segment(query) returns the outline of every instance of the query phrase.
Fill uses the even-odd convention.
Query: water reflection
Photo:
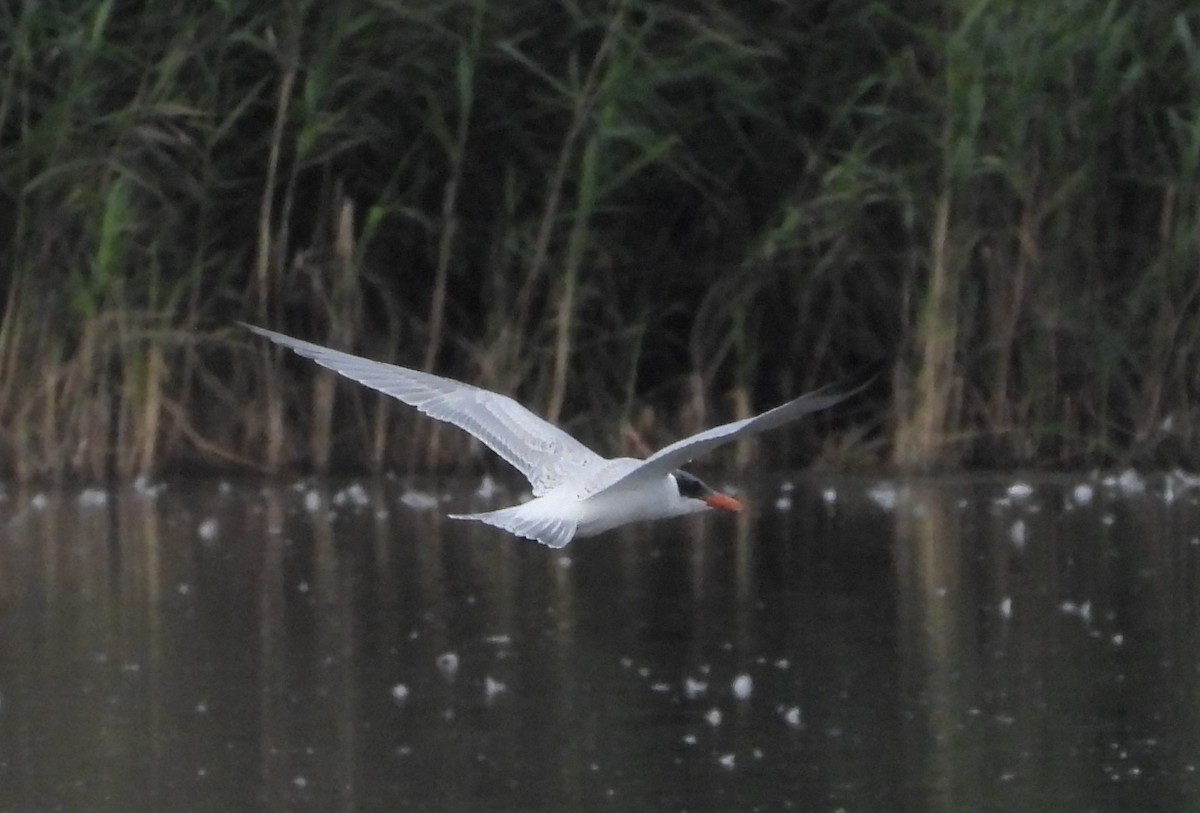
[[[993,479],[884,482],[848,479],[759,482],[750,491],[758,510],[733,518],[701,517],[637,527],[555,551],[441,517],[440,491],[391,480],[270,487],[260,483],[172,482],[164,489],[9,494],[0,503],[0,810],[65,809],[475,810],[584,809],[1177,810],[1195,789],[1200,755],[1200,626],[1197,622],[1200,488],[1180,476],[1090,483],[1062,478],[1019,484]],[[475,510],[470,487],[456,491],[453,508]]]

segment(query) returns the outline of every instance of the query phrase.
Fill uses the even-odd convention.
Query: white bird
[[[644,460],[629,458],[605,459],[557,427],[539,417],[509,397],[448,378],[359,357],[251,325],[243,325],[250,330],[359,383],[393,397],[434,418],[458,426],[481,441],[529,479],[534,499],[519,505],[482,513],[449,515],[455,519],[476,520],[557,549],[577,538],[590,537],[632,522],[685,515],[709,509],[740,511],[744,506],[735,498],[718,492],[678,467],[722,445],[772,429],[832,406],[858,391],[838,393],[821,390],[808,393],[757,416],[717,426],[670,444]]]

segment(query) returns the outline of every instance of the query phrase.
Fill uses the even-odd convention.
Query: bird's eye
[[[680,495],[685,498],[700,499],[705,495],[707,489],[701,481],[694,477],[682,471],[675,471],[674,475]]]

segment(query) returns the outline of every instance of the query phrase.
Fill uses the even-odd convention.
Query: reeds
[[[21,477],[125,477],[167,467],[383,467],[405,458],[436,469],[460,458],[464,442],[231,330],[238,318],[514,393],[604,450],[649,444],[884,364],[893,373],[855,408],[812,420],[770,445],[770,463],[793,463],[819,454],[911,469],[967,465],[1194,464],[1200,459],[1198,265],[1200,261],[1200,17],[1189,4],[1066,3],[1043,7],[1003,0],[916,4],[673,5],[644,2],[230,2],[186,8],[133,8],[111,0],[90,6],[54,1],[0,11],[0,233],[5,274],[0,331],[0,469]],[[857,448],[821,437],[829,427],[856,428]]]

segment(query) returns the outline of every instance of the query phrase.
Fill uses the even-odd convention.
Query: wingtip
[[[265,328],[246,322],[239,320],[235,320],[235,324],[257,335],[272,339],[280,334]]]

